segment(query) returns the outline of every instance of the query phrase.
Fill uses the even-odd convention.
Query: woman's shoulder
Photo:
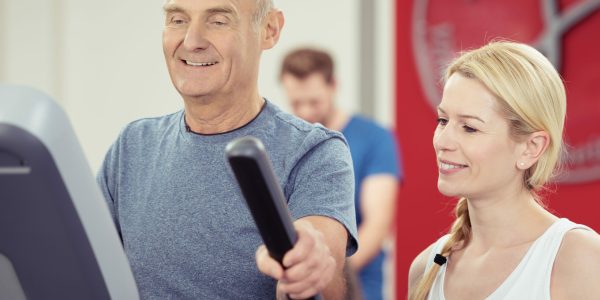
[[[411,264],[409,271],[408,282],[409,291],[415,288],[417,284],[423,276],[425,272],[427,265],[428,258],[433,248],[437,242],[434,242],[429,246],[417,255]]]
[[[425,249],[416,256],[411,265],[409,271],[409,289],[413,289],[423,276],[426,270],[431,257],[433,256],[432,252],[437,250],[441,247],[448,237],[447,234],[431,244]]]
[[[582,267],[591,263],[600,263],[600,236],[592,230],[585,228],[576,228],[565,233],[561,246],[557,255],[557,260],[563,260],[572,264],[578,264]],[[596,268],[599,273],[600,273],[600,268]]]
[[[558,251],[555,261],[552,274],[552,287],[553,298],[562,299],[597,299],[600,292],[600,285],[598,285],[600,278],[600,235],[591,230],[581,228],[577,228],[569,231],[565,234],[561,245]]]
[[[581,228],[576,228],[565,233],[561,246],[557,255],[556,262],[568,262],[565,267],[577,265],[577,269],[581,267],[585,268],[591,264],[595,263],[600,264],[600,236],[592,230]],[[595,269],[600,273],[600,267]]]

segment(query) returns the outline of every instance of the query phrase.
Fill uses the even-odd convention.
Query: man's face
[[[333,101],[336,89],[334,83],[328,83],[322,74],[318,73],[314,73],[303,79],[300,79],[288,73],[283,75],[282,82],[287,94],[294,114],[303,119],[311,123],[321,123],[325,126],[333,110]]]
[[[171,79],[175,87],[184,98],[189,98],[207,96],[230,96],[235,91],[243,91],[255,88],[257,77],[261,48],[259,31],[252,27],[252,17],[256,7],[256,1],[240,0],[170,0],[165,6],[165,25],[163,33],[163,50]]]

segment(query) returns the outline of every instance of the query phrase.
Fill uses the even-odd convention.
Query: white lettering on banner
[[[594,84],[600,62],[600,56],[583,56],[573,55],[574,51],[586,50],[591,52],[600,46],[596,36],[590,36],[590,31],[599,32],[595,30],[587,30],[587,35],[581,35],[580,28],[589,22],[597,25],[600,8],[600,0],[584,0],[561,6],[558,0],[541,0],[534,2],[517,0],[487,1],[476,0],[450,3],[444,0],[414,0],[414,8],[412,18],[412,44],[417,74],[427,102],[434,111],[440,102],[443,87],[441,79],[447,65],[460,51],[478,47],[493,39],[500,38],[528,43],[541,51],[563,75],[568,74],[566,82],[569,103],[566,141],[570,144],[565,172],[555,180],[562,183],[579,183],[600,180],[600,125],[597,121],[600,116],[600,106],[590,99],[600,98],[600,86]],[[569,59],[566,63],[569,69],[565,72],[564,49],[569,47]],[[572,34],[575,30],[579,34]]]

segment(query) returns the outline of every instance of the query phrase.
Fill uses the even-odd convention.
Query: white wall
[[[376,66],[376,72],[377,80],[375,83],[375,97],[374,118],[380,123],[390,128],[395,128],[396,93],[395,88],[395,55],[396,51],[395,34],[395,0],[376,0],[376,30],[377,32],[375,41],[376,47],[374,62]]]
[[[0,0],[0,82],[26,84],[42,90],[54,97],[65,109],[70,117],[92,169],[97,170],[107,149],[125,124],[135,119],[169,113],[181,108],[182,104],[179,96],[171,85],[162,55],[161,38],[163,19],[161,8],[163,0],[92,1],[88,0]],[[262,94],[287,110],[284,93],[277,79],[280,63],[286,52],[298,46],[314,46],[330,51],[335,57],[340,85],[338,104],[347,110],[358,111],[359,76],[358,72],[359,42],[359,0],[275,0],[276,5],[285,12],[286,22],[280,44],[263,54],[259,87]],[[390,83],[386,83],[392,66],[391,48],[379,51],[378,59],[374,58],[380,68],[381,95],[377,97],[376,119],[390,126],[393,119],[393,102]],[[382,14],[378,19],[379,24],[391,23],[389,6],[394,0],[380,0],[378,10]],[[381,35],[378,40],[379,49],[391,44],[391,28],[380,28]]]
[[[58,34],[57,30],[56,15],[57,4],[55,0],[40,1],[28,0],[0,0],[0,83],[31,85],[43,90],[56,98],[60,95],[58,79],[55,72],[57,68],[59,43],[56,38]]]
[[[358,111],[358,83],[359,79],[358,68],[359,50],[358,46],[359,22],[359,0],[280,0],[275,2],[277,8],[283,11],[286,19],[281,38],[277,46],[263,54],[259,84],[262,93],[270,99],[285,109],[289,108],[285,94],[278,80],[280,65],[286,53],[295,48],[305,46],[316,47],[330,52],[334,58],[336,65],[336,73],[339,87],[337,102],[340,107],[353,111]]]
[[[63,46],[64,65],[62,70],[67,112],[71,118],[93,170],[97,170],[108,148],[116,138],[119,132],[127,123],[139,118],[156,116],[173,112],[181,108],[182,102],[170,82],[162,54],[161,37],[163,22],[162,1],[132,0],[123,1],[117,0],[91,1],[71,0],[64,0],[64,24],[63,33],[65,42]]]

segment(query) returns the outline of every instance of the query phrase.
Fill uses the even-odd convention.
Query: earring
[[[526,166],[525,165],[525,163],[523,162],[519,162],[519,166],[522,167]]]

